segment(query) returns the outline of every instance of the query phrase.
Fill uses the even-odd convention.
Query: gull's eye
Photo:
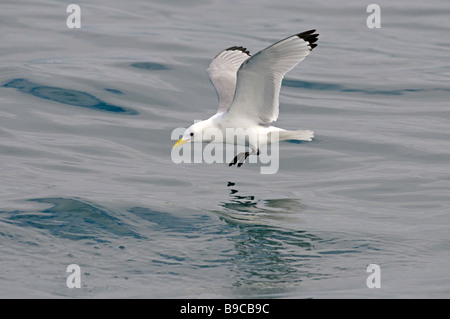
[[[194,134],[192,131],[190,134],[191,138]]]

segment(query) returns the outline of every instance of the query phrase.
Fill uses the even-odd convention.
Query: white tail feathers
[[[314,136],[314,132],[309,130],[298,130],[290,131],[286,130],[285,132],[284,130],[279,132],[279,139],[280,141],[287,140],[294,140],[307,141],[311,141]]]

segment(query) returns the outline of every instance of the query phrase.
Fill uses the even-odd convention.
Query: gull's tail
[[[279,132],[279,141],[288,140],[311,141],[314,136],[314,132],[309,130],[296,130],[292,131],[284,130]]]

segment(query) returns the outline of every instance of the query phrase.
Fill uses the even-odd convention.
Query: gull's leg
[[[252,148],[251,152],[242,152],[236,155],[233,160],[229,165],[230,166],[235,165],[237,162],[237,167],[241,167],[245,161],[248,156],[256,154],[257,156],[260,154],[259,147],[257,150],[253,149]]]
[[[237,167],[241,167],[245,161],[246,159],[250,154],[249,152],[244,152],[246,153],[242,153],[238,154],[241,155],[241,157],[240,155],[241,159],[237,165]],[[244,158],[242,160],[242,154],[244,154]]]
[[[229,166],[231,166],[237,163],[238,157],[239,154],[235,156],[232,162],[229,163]]]
[[[233,160],[229,165],[230,166],[234,165],[239,162],[240,163],[236,166],[240,167],[248,156],[249,154],[249,152],[241,152],[235,156]]]

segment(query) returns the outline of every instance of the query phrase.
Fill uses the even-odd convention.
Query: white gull
[[[208,119],[195,123],[186,130],[180,140],[175,143],[174,148],[188,142],[227,143],[245,145],[250,151],[239,153],[229,165],[241,166],[249,155],[259,155],[261,146],[273,142],[274,137],[279,141],[288,140],[311,141],[314,135],[311,130],[285,130],[269,124],[277,120],[279,113],[279,96],[282,80],[285,74],[293,68],[309,54],[311,50],[317,46],[318,35],[314,29],[293,35],[282,40],[251,56],[248,50],[241,46],[234,46],[220,52],[212,61],[207,71],[210,79],[217,92],[219,103],[219,107],[217,113]],[[229,129],[246,133],[246,136],[239,137],[229,140],[225,138]],[[220,138],[218,133],[213,140],[211,134],[204,134],[208,130],[215,130],[222,133]],[[248,131],[254,132],[255,138],[248,138]]]

